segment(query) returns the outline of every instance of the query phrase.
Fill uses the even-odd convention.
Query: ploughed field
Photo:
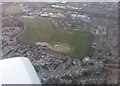
[[[17,40],[24,43],[29,44],[35,45],[36,42],[46,42],[50,44],[51,46],[52,44],[52,48],[51,48],[53,51],[68,55],[70,56],[79,58],[80,57],[82,58],[83,57],[91,54],[92,37],[92,35],[88,33],[84,32],[75,32],[67,31],[59,29],[57,29],[54,27],[52,25],[49,19],[48,18],[40,17],[31,18],[27,17],[19,17],[18,19],[24,23],[26,27],[25,31],[24,32],[24,33],[17,37]]]

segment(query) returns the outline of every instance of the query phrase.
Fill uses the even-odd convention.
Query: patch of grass
[[[110,14],[107,12],[110,12],[104,9],[96,8],[89,7],[85,7],[81,9],[81,12],[89,13],[98,14]]]
[[[46,18],[40,18],[42,17],[36,18],[22,18],[22,17],[18,19],[23,22],[26,25],[26,29],[24,33],[17,38],[19,42],[20,41],[24,43],[31,44],[35,44],[35,42],[47,42],[51,44],[58,43],[56,44],[63,43],[70,45],[72,48],[73,46],[73,51],[68,53],[68,52],[62,54],[66,54],[74,57],[82,57],[87,55],[90,54],[90,50],[92,42],[92,35],[88,33],[82,32],[74,32],[66,31],[58,29],[53,29],[53,27],[49,20]]]
[[[16,14],[22,12],[22,7],[16,6],[11,6],[7,8],[4,10],[8,13],[12,14]]]
[[[54,8],[46,8],[46,10],[44,11],[48,12],[57,13],[58,12],[62,13],[66,11],[63,10]]]

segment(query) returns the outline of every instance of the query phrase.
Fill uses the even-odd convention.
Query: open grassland
[[[51,8],[46,8],[45,12],[46,11],[47,12],[58,13],[58,12],[61,13],[65,12],[65,11],[61,9]]]
[[[92,8],[88,7],[83,7],[85,8],[81,9],[81,12],[94,14],[107,14],[107,12],[110,12],[104,9],[96,8],[94,8],[90,7]]]
[[[26,18],[20,17],[19,20],[23,22],[26,26],[26,29],[24,33],[17,38],[17,40],[22,42],[24,43],[31,44],[35,44],[35,42],[47,42],[53,45],[53,46],[58,45],[58,47],[56,47],[52,50],[56,50],[56,52],[57,52],[69,55],[75,57],[82,57],[87,55],[90,54],[90,50],[92,42],[92,38],[91,34],[83,32],[73,32],[67,31],[56,29],[54,29],[50,21],[46,18],[41,17],[33,18]],[[60,49],[60,51],[62,50],[66,50],[70,52],[59,52]]]
[[[11,6],[7,8],[4,10],[8,13],[13,14],[21,13],[22,11],[22,7],[16,6]]]

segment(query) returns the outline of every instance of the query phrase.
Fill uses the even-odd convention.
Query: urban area
[[[118,3],[114,2],[3,2],[2,5],[2,59],[17,57],[27,57],[32,63],[40,79],[42,84],[118,84],[119,80],[118,79],[118,25]]]

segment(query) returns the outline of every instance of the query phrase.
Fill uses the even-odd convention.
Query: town
[[[43,85],[44,84],[117,84],[118,82],[118,41],[117,8],[116,3],[112,2],[111,3],[105,2],[101,3],[99,2],[97,3],[93,2],[83,3],[68,2],[64,3],[58,2],[49,3],[45,2],[34,3],[24,2],[4,2],[6,3],[2,3],[2,59],[17,57],[24,56],[22,57],[27,57],[32,63]],[[26,43],[22,41],[19,41],[19,37],[23,35],[27,29],[28,25],[25,25],[27,21],[25,23],[20,21],[18,17],[25,19],[29,18],[30,19],[41,18],[49,20],[54,30],[59,30],[68,31],[72,33],[75,32],[90,33],[92,36],[92,43],[90,49],[90,53],[82,57],[83,56],[77,56],[80,58],[75,58],[75,56],[67,55],[63,50],[68,50],[72,52],[72,47],[65,49],[67,48],[62,49],[60,48],[64,48],[59,45],[61,44],[52,45],[47,42],[43,42],[35,41],[34,44],[30,43]],[[56,52],[55,53],[55,49],[57,49],[56,51],[62,51],[64,52]],[[53,50],[54,45],[56,48],[54,49]],[[47,22],[45,25],[47,26]]]

